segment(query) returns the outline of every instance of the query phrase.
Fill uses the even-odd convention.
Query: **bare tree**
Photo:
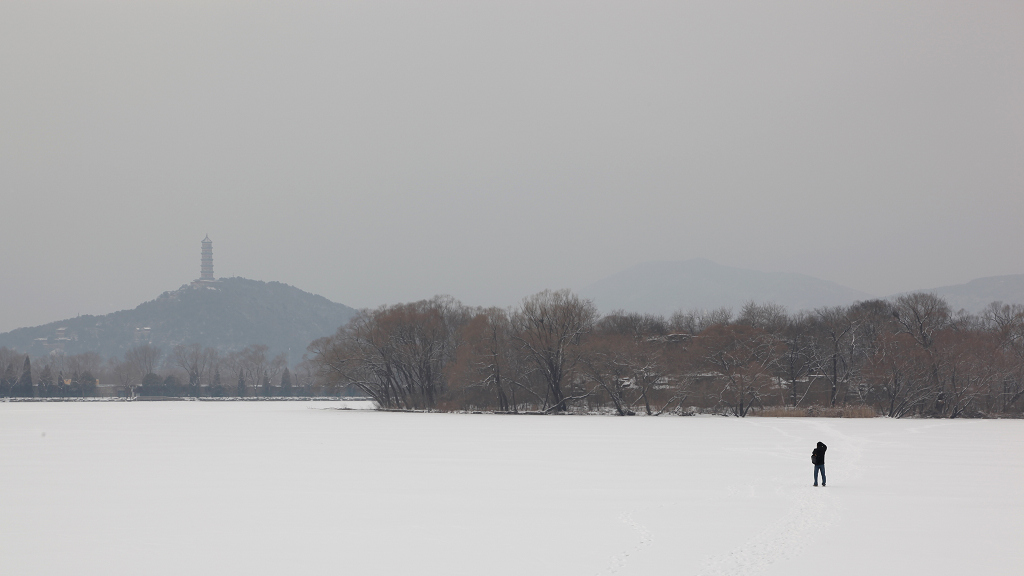
[[[622,416],[642,411],[654,415],[688,400],[696,409],[725,408],[742,417],[752,408],[813,403],[832,406],[858,400],[892,417],[927,414],[961,417],[1020,410],[1024,391],[1024,307],[993,306],[981,316],[952,315],[944,301],[932,295],[908,295],[891,302],[875,300],[790,316],[780,305],[748,303],[734,320],[730,311],[676,313],[669,322],[655,316],[614,312],[599,320],[591,303],[565,291],[531,295],[517,310],[467,309],[445,298],[364,311],[333,336],[311,344],[310,377],[323,389],[354,385],[384,408],[531,410],[535,405],[545,412],[611,407]],[[263,383],[274,369],[264,354],[263,363],[250,361],[244,378]]]
[[[664,356],[666,346],[670,345],[668,324],[659,316],[623,312],[619,311],[602,318],[597,324],[594,334],[590,336],[582,362],[583,368],[588,377],[594,380],[609,397],[619,415],[631,415],[638,406],[642,406],[648,416],[655,413],[652,403],[656,391],[668,389],[678,392],[670,383],[674,380],[668,371]],[[663,397],[660,412],[669,404],[682,398],[673,394],[667,401]]]
[[[246,380],[252,383],[254,396],[260,396],[260,388],[267,376],[271,364],[271,360],[268,356],[268,346],[260,344],[258,345],[251,345],[242,350],[238,356],[239,367],[244,375]]]
[[[900,327],[900,331],[907,334],[913,338],[921,348],[927,350],[933,345],[936,333],[950,325],[951,311],[947,303],[940,297],[934,294],[920,292],[901,296],[896,299],[894,306],[893,314]]]
[[[521,345],[526,356],[534,365],[546,384],[551,400],[551,409],[560,412],[567,411],[567,400],[578,399],[587,396],[586,391],[577,397],[568,397],[564,390],[566,382],[572,377],[581,356],[583,338],[592,330],[597,317],[596,308],[592,302],[581,298],[567,290],[545,291],[526,298],[513,316],[514,338]]]
[[[927,362],[931,388],[935,393],[935,411],[940,414],[945,413],[944,393],[940,372],[943,355],[937,352],[934,347],[936,337],[941,331],[952,327],[951,310],[947,303],[937,295],[929,293],[913,293],[896,298],[893,314],[901,332],[911,337],[924,353],[924,358]]]
[[[459,303],[448,296],[439,296],[430,300],[363,311],[331,337],[314,341],[309,348],[322,378],[333,385],[354,385],[371,397],[383,408],[418,408],[433,409],[446,388],[447,366],[454,361],[460,342],[461,327],[469,319],[468,311]]]
[[[462,397],[473,406],[486,407],[493,399],[499,411],[518,411],[523,394],[538,401],[544,400],[528,384],[528,370],[523,357],[512,339],[512,327],[510,311],[499,308],[489,308],[474,315],[464,327],[461,339],[465,344],[460,347],[456,362],[452,365],[451,393]]]
[[[853,369],[851,359],[850,348],[855,345],[852,340],[855,334],[856,324],[845,307],[826,307],[815,310],[814,324],[818,337],[814,353],[816,372],[827,377],[830,385],[829,406],[835,406],[840,385],[848,383]]]
[[[144,344],[129,349],[125,354],[124,361],[130,363],[135,371],[143,377],[150,374],[155,374],[162,354],[160,349],[148,344]]]
[[[805,315],[801,314],[792,319],[781,333],[781,340],[784,347],[783,352],[776,365],[777,374],[780,380],[786,382],[789,394],[789,404],[796,408],[805,398],[810,389],[810,382],[809,375],[815,359],[813,342],[809,329],[810,319]]]
[[[94,375],[99,372],[103,362],[102,356],[95,352],[85,352],[69,356],[66,360],[67,367],[70,372],[80,374],[88,372]]]
[[[127,399],[135,399],[135,390],[141,383],[142,374],[139,367],[126,359],[122,360],[112,358],[107,361],[112,373],[125,392]]]
[[[295,369],[292,375],[294,380],[293,384],[299,388],[298,394],[312,396],[316,394],[317,380],[317,365],[304,353],[302,361]]]
[[[188,375],[188,384],[191,395],[198,396],[207,373],[211,372],[217,361],[217,351],[211,347],[204,348],[199,342],[186,345],[177,345],[173,350],[173,362]]]
[[[932,394],[933,390],[927,368],[923,369],[920,359],[922,353],[912,338],[904,333],[882,333],[879,338],[874,353],[869,359],[866,370],[873,389],[878,391],[882,403],[881,408],[885,415],[894,418],[900,418],[920,408],[923,402]]]
[[[1007,413],[1013,410],[1024,395],[1024,305],[1007,305],[1000,302],[993,302],[983,312],[981,316],[987,330],[995,335],[1000,356],[1001,372],[995,395],[998,399],[994,408],[1000,412]]]
[[[773,382],[770,371],[776,361],[779,350],[779,340],[773,335],[754,327],[737,324],[726,326],[714,326],[705,330],[697,340],[699,353],[707,367],[717,372],[723,380],[720,396],[723,402],[730,406],[734,414],[743,418],[754,404],[763,404],[762,398]]]
[[[785,306],[771,302],[759,304],[749,300],[742,308],[739,316],[736,320],[737,323],[749,325],[774,334],[781,333],[789,324],[788,312]]]
[[[68,361],[68,357],[62,348],[55,348],[48,353],[45,358],[45,362],[50,368],[53,373],[61,375],[69,371]],[[62,377],[58,385],[63,386]]]
[[[279,376],[287,366],[287,353],[279,353],[270,360],[264,374],[264,386],[266,390],[265,395],[272,395],[272,382],[278,380]]]
[[[669,323],[670,329],[675,332],[695,335],[712,326],[729,324],[733,319],[733,314],[730,308],[724,307],[712,310],[691,310],[686,312],[678,311],[671,316]]]
[[[936,334],[934,343],[935,355],[941,357],[937,363],[941,389],[941,411],[952,419],[963,416],[973,409],[978,398],[991,389],[992,384],[1004,373],[1000,355],[1000,343],[997,335],[983,329],[982,322],[975,318],[961,318],[954,329],[944,330]]]
[[[5,397],[9,397],[15,394],[20,374],[19,369],[25,357],[24,354],[12,349],[5,347],[0,347],[0,391]]]

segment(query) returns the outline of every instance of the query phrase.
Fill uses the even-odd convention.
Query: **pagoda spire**
[[[214,281],[213,264],[213,256],[212,241],[207,234],[205,238],[201,241],[202,246],[201,251],[201,272],[200,281]]]

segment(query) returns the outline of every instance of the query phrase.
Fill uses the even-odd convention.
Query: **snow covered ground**
[[[185,574],[467,574],[624,574],[1023,574],[1024,561],[1024,421],[864,420],[674,417],[647,418],[410,414],[334,410],[340,402],[138,402],[134,403],[0,403],[0,574],[180,575]],[[827,444],[828,488],[813,488],[809,453],[818,439]]]

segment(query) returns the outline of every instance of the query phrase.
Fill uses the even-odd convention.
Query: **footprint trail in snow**
[[[617,573],[625,567],[630,557],[638,554],[651,545],[653,538],[652,534],[646,527],[635,520],[634,515],[638,510],[635,508],[622,514],[618,519],[639,535],[637,544],[628,550],[620,554],[613,556],[609,561],[609,567],[606,573],[611,574]]]
[[[827,529],[839,520],[840,502],[830,489],[815,489],[803,484],[795,485],[793,478],[777,478],[771,480],[778,486],[777,492],[784,495],[794,504],[785,516],[746,542],[724,554],[707,559],[698,573],[699,576],[715,576],[719,575],[744,576],[762,572],[774,563],[796,557],[822,531]],[[820,424],[822,432],[843,442],[845,451],[851,456],[844,466],[848,479],[858,478],[862,472],[858,464],[863,452],[862,441],[839,433],[827,424]],[[774,426],[767,426],[786,436],[790,436],[786,431]]]

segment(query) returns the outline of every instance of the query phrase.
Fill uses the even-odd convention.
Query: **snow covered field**
[[[335,402],[138,402],[134,403],[0,403],[0,574],[182,575],[187,574],[474,574],[648,574],[1024,574],[1024,421],[862,420],[677,417],[644,418],[413,414],[334,410]],[[818,439],[827,444],[828,488],[813,488],[809,453]]]

